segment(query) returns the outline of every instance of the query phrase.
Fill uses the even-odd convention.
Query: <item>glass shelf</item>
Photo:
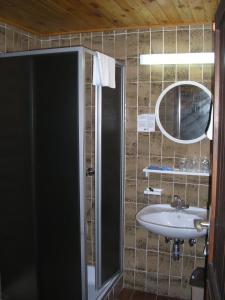
[[[202,173],[204,172],[195,172],[187,171],[171,170],[157,170],[146,168],[144,168],[143,171],[145,173],[146,177],[147,177],[149,173],[162,174],[168,174],[190,176],[208,176],[210,175],[209,172],[205,173],[207,172]]]

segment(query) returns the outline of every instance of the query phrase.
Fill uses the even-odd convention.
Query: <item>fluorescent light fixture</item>
[[[140,55],[140,64],[143,65],[151,65],[172,64],[213,64],[214,62],[214,53],[212,52],[208,52],[206,53],[188,53],[168,54],[144,54]]]

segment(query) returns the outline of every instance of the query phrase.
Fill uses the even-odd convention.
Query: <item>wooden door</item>
[[[214,300],[221,299],[225,299],[225,1],[223,0],[219,6],[215,18],[215,81],[214,114],[214,130],[212,166],[212,178],[211,201],[211,211],[210,225],[209,246],[208,268],[207,277],[207,299]]]

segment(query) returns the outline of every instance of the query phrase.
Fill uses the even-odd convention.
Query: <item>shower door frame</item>
[[[101,259],[102,255],[101,250],[101,244],[102,239],[101,234],[101,202],[102,204],[101,187],[102,189],[101,180],[102,161],[101,159],[102,155],[101,151],[102,143],[102,117],[101,119],[102,111],[102,87],[96,87],[95,92],[95,131],[96,129],[95,146],[96,180],[95,183],[95,198],[98,199],[95,206],[96,224],[96,245],[95,249],[96,253],[96,288],[100,290],[109,283],[111,283],[107,288],[108,291],[122,273],[123,259],[124,230],[124,176],[125,172],[124,169],[125,163],[124,165],[125,145],[124,141],[125,133],[125,92],[125,69],[124,65],[116,60],[116,64],[121,70],[121,107],[122,105],[121,114],[121,137],[120,144],[121,148],[120,163],[121,167],[120,170],[121,182],[122,180],[120,193],[121,197],[120,202],[120,234],[121,232],[120,241],[121,252],[120,255],[120,270],[111,277],[108,282],[107,282],[102,285],[101,267],[102,269]]]
[[[87,255],[87,248],[86,243],[87,239],[86,216],[86,141],[85,137],[86,121],[86,107],[85,84],[85,54],[87,53],[93,56],[96,55],[96,52],[82,46],[75,47],[55,48],[32,50],[4,53],[0,53],[0,58],[27,56],[31,56],[49,54],[69,53],[78,52],[78,87],[79,135],[79,193],[80,215],[80,246],[81,268],[82,300],[88,300]],[[124,123],[125,117],[125,69],[124,65],[116,60],[116,64],[121,68],[121,85],[122,89],[121,94],[122,116],[121,125],[121,178],[122,182],[121,187],[121,200],[120,206],[121,212],[120,225],[121,233],[120,244],[121,248],[120,253],[120,270],[110,279],[106,289],[102,286],[104,294],[108,290],[109,290],[118,279],[122,273],[123,260],[124,230],[124,167],[125,169],[124,163],[125,145],[124,141],[125,129]],[[98,168],[101,166],[101,111],[102,89],[101,87],[96,87],[95,90],[95,120],[96,133],[95,144],[96,162],[95,195],[101,200],[101,169]],[[97,225],[96,236],[96,263],[99,264],[97,270],[100,270],[101,266],[101,261],[100,257],[101,251],[101,233],[100,229],[101,213],[101,203],[96,204],[96,214],[100,219],[96,224]],[[101,272],[97,272],[96,276],[97,282],[97,288],[101,291],[100,286]]]

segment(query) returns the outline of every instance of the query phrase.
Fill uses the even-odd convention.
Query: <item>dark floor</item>
[[[118,300],[175,300],[175,298],[168,297],[164,296],[159,296],[143,292],[139,291],[131,290],[133,289],[128,289],[124,288],[121,292],[118,298]]]

